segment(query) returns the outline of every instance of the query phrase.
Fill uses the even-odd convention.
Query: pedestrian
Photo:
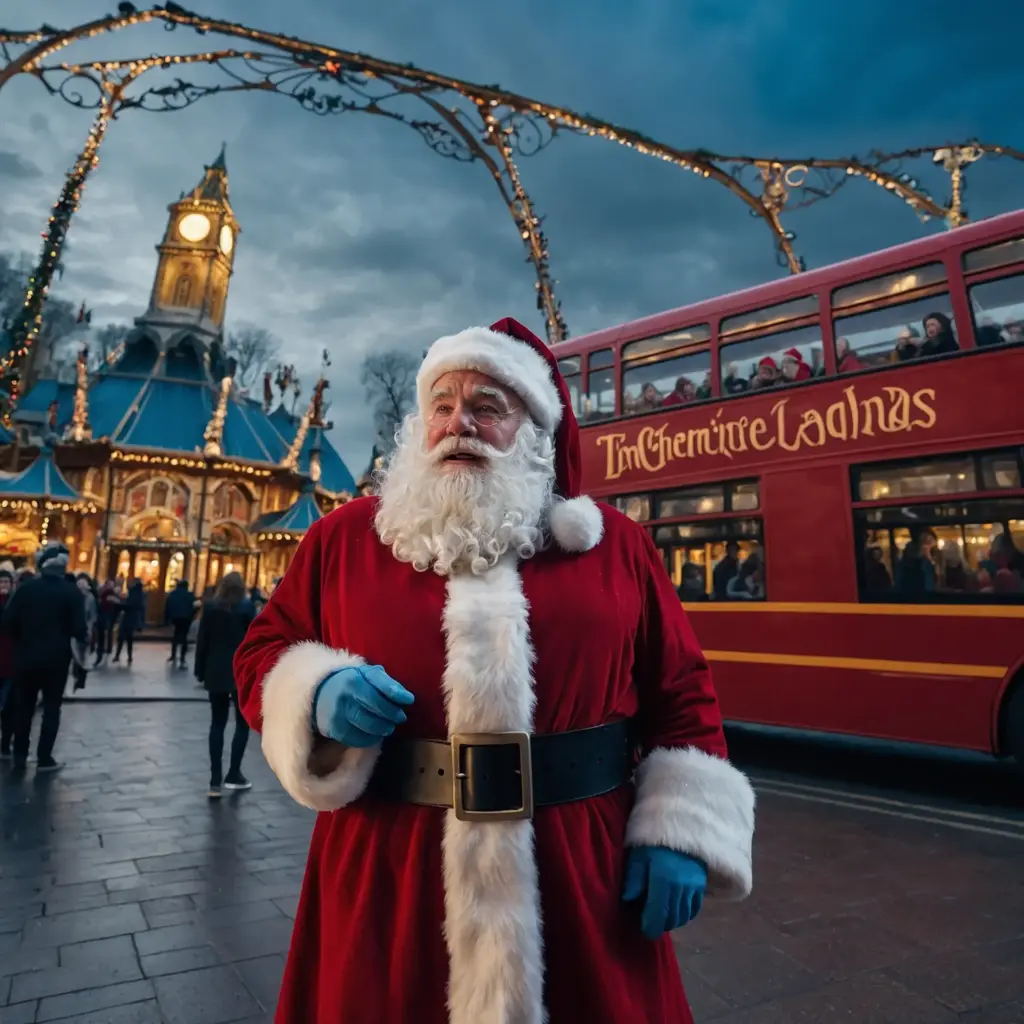
[[[253,623],[234,661],[241,705],[281,783],[298,802],[318,811],[277,1011],[277,1024],[318,1024],[358,1018],[361,1024],[691,1023],[669,932],[697,915],[705,893],[740,899],[750,891],[755,796],[745,776],[729,763],[711,673],[651,537],[614,508],[580,496],[580,441],[569,392],[553,353],[521,324],[505,320],[435,342],[417,374],[417,410],[406,419],[376,496],[354,499],[311,525],[270,603]]]
[[[67,547],[58,541],[49,541],[36,554],[39,575],[20,585],[4,608],[0,628],[13,642],[13,692],[14,706],[13,769],[23,771],[27,761],[33,715],[41,693],[43,708],[37,751],[36,772],[54,771],[62,767],[52,756],[59,728],[62,703],[74,642],[83,650],[87,643],[84,602],[78,588],[66,578],[69,555]]]
[[[120,613],[122,604],[118,588],[114,581],[108,579],[99,589],[95,667],[100,665],[113,651],[113,643],[114,627]]]
[[[240,770],[249,734],[249,727],[239,709],[232,663],[235,654],[256,614],[252,601],[247,596],[243,577],[238,572],[230,572],[220,581],[214,597],[204,605],[200,618],[195,657],[195,675],[208,691],[211,710],[209,745],[211,769],[208,797],[219,798],[223,789],[234,791],[248,790],[252,786]],[[222,755],[225,731],[231,705],[235,706],[235,724],[227,776],[222,776]]]
[[[96,627],[98,619],[98,603],[94,584],[91,578],[87,573],[82,572],[72,578],[83,598],[84,610],[88,640],[87,649],[83,651],[81,661],[76,656],[72,668],[72,672],[74,680],[74,690],[84,689],[88,672],[86,655],[94,642]]]
[[[142,581],[138,579],[129,580],[127,593],[121,605],[117,645],[112,661],[118,664],[123,648],[127,650],[127,663],[130,667],[133,662],[133,654],[134,638],[137,631],[141,630],[145,620],[145,595]]]
[[[11,745],[13,737],[14,707],[13,700],[10,696],[12,686],[13,640],[9,634],[0,632],[0,760],[9,760],[11,756]],[[0,563],[0,616],[13,593],[15,577],[15,569],[12,562],[6,561]]]
[[[168,595],[165,605],[165,621],[171,625],[172,629],[171,651],[168,660],[172,665],[179,664],[182,669],[186,668],[190,627],[195,614],[197,601],[190,588],[187,580],[179,578],[173,591]]]

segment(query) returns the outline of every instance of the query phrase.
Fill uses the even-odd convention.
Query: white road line
[[[939,825],[960,830],[1014,839],[1024,842],[1024,831],[1014,832],[1000,830],[948,819],[910,813],[867,803],[839,800],[790,790],[778,789],[763,785],[759,785],[755,788],[760,792],[794,799],[840,807]]]
[[[856,801],[862,801],[875,804],[955,817],[976,821],[1015,826],[1024,829],[1024,819],[1016,819],[1003,816],[982,814],[934,805],[923,804],[821,786],[797,783],[779,779],[748,776],[756,787],[764,785]]]

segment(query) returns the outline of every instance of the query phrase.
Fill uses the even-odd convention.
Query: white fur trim
[[[445,933],[449,956],[449,1019],[452,1024],[544,1024],[543,989],[543,954],[539,889],[532,821],[462,822],[449,810],[446,817],[443,847],[445,902]],[[528,606],[514,562],[505,559],[484,575],[454,576],[448,582],[444,625],[448,660],[443,682],[450,733],[532,731],[534,700],[532,681],[533,651],[529,639]]]
[[[549,435],[553,435],[562,417],[561,402],[549,368],[543,357],[526,343],[483,327],[471,327],[457,334],[439,339],[430,347],[417,375],[417,394],[420,413],[426,419],[430,401],[430,391],[440,376],[454,370],[474,370],[491,377],[513,390],[524,402],[533,420]]]
[[[603,535],[603,519],[600,510],[591,498],[586,495],[573,499],[561,501],[556,499],[549,513],[549,523],[553,537],[562,550],[575,553],[586,552],[597,546]]]
[[[366,664],[360,656],[313,642],[300,642],[288,648],[264,678],[262,686],[262,748],[267,761],[287,792],[300,804],[318,811],[333,811],[356,800],[366,788],[380,752],[380,747],[345,749],[339,768],[321,778],[310,771],[309,761],[314,745],[312,706],[315,691],[321,680],[337,669]]]
[[[745,898],[752,889],[752,849],[755,795],[746,777],[726,760],[709,755],[693,747],[672,749],[660,748],[651,751],[640,764],[637,775],[637,798],[627,826],[626,845],[631,846],[651,845],[667,847],[700,859],[707,865],[709,878],[708,894],[736,900]]]

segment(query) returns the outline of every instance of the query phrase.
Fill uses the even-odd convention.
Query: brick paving
[[[293,803],[276,784],[254,741],[245,762],[255,789],[213,804],[206,799],[205,706],[195,703],[114,701],[67,706],[57,752],[69,765],[57,776],[0,777],[0,1024],[58,1020],[83,1024],[252,1024],[271,1022],[313,816]],[[969,818],[916,820],[788,797],[769,787],[760,795],[754,897],[739,905],[707,904],[699,919],[676,935],[678,953],[697,1021],[738,1024],[1024,1024],[1024,828],[980,818],[974,824],[991,832],[950,827]],[[162,647],[139,652],[136,685],[179,687],[177,674],[167,681]]]

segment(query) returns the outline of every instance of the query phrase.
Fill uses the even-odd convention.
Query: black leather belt
[[[454,809],[459,820],[501,821],[531,819],[536,807],[577,801],[607,793],[630,781],[634,769],[636,744],[632,720],[621,720],[607,725],[562,733],[535,735],[521,732],[453,735],[449,741],[392,739],[385,743],[367,791],[376,798]]]

